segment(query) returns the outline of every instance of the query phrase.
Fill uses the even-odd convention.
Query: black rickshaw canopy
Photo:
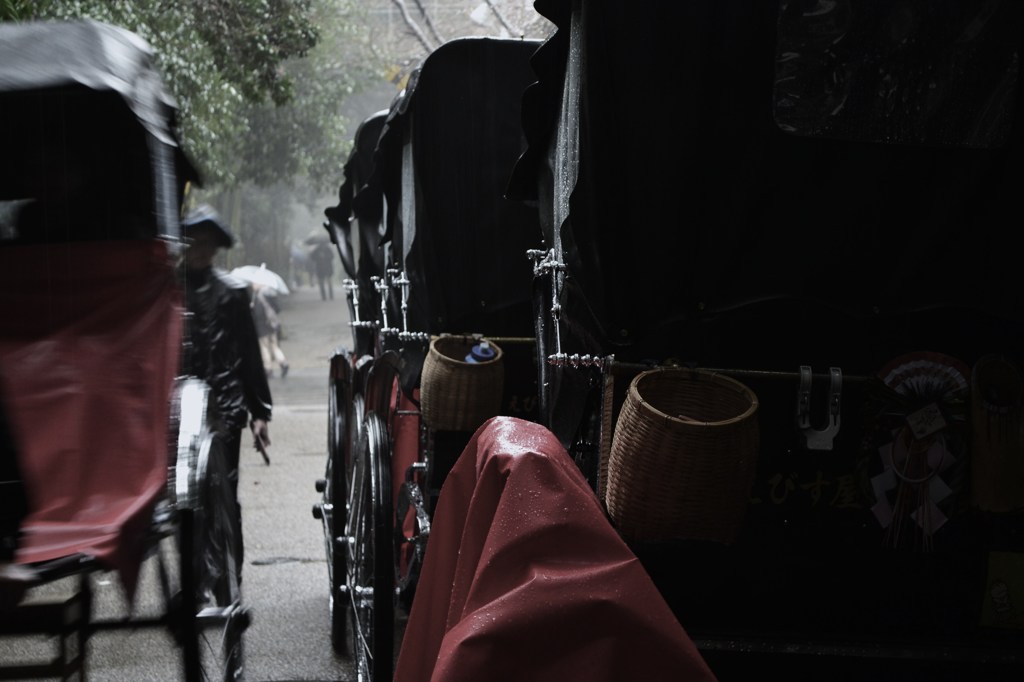
[[[86,18],[76,21],[46,21],[0,24],[0,95],[5,103],[0,109],[8,136],[1,141],[5,158],[0,167],[5,186],[0,189],[3,199],[10,199],[22,170],[14,167],[19,157],[34,144],[48,143],[45,126],[60,118],[60,125],[70,131],[62,143],[92,157],[89,165],[106,163],[104,170],[148,157],[151,185],[143,189],[159,235],[178,238],[178,201],[185,182],[199,183],[199,174],[183,152],[176,132],[178,104],[166,86],[154,61],[154,51],[143,39],[123,28]],[[112,174],[113,190],[124,190],[116,183],[131,177],[132,169],[121,168]],[[124,127],[131,119],[144,133],[134,138]],[[115,163],[110,149],[121,155]],[[29,102],[35,94],[43,98]]]
[[[430,333],[463,332],[487,328],[492,334],[521,335],[523,329],[532,330],[529,296],[531,273],[524,254],[539,238],[535,209],[504,198],[509,170],[522,149],[520,100],[524,90],[533,80],[529,59],[540,43],[534,41],[481,38],[454,39],[432,53],[410,79],[405,92],[393,104],[376,149],[372,174],[363,192],[381,191],[386,200],[385,235],[412,281],[409,303],[409,323]],[[354,199],[358,210],[360,195]]]
[[[628,440],[648,426],[622,418],[643,373],[676,367],[684,379],[702,370],[739,380],[757,397],[758,442],[753,483],[736,497],[745,522],[735,543],[713,542],[682,529],[670,539],[631,543],[721,681],[775,672],[787,679],[1020,679],[1020,624],[1003,616],[1002,593],[1020,593],[1020,570],[1000,563],[1021,558],[1021,489],[1006,503],[988,490],[1021,479],[1020,351],[1024,344],[1019,250],[1009,245],[1021,214],[1024,144],[1019,60],[1024,41],[1024,4],[1007,0],[944,3],[921,0],[894,2],[536,0],[534,6],[558,28],[530,60],[537,77],[523,97],[523,130],[528,143],[511,176],[509,196],[537,203],[553,274],[537,276],[553,293],[538,306],[540,367],[552,367],[540,385],[546,422],[592,471],[605,464],[606,488],[646,472],[651,486],[636,488],[635,500],[648,501],[661,482],[698,517],[705,511],[683,484],[696,480],[720,497],[726,486],[691,474],[724,461],[712,446],[678,447],[673,464],[645,465],[671,441]],[[894,434],[915,444],[943,442],[927,478],[911,478],[891,464],[900,458]],[[614,357],[601,369],[603,385],[575,367],[543,362],[554,353]],[[688,420],[700,431],[695,406],[647,395],[671,429]],[[905,437],[923,404],[946,415],[940,431]],[[824,448],[808,438],[820,428],[836,435]],[[615,424],[611,456],[599,451]],[[742,480],[723,466],[722,480]]]
[[[1019,3],[870,3],[756,2],[751,0],[645,3],[538,0],[536,6],[558,29],[531,59],[538,78],[523,98],[523,128],[529,144],[513,173],[511,196],[540,201],[547,245],[561,244],[571,272],[562,305],[577,308],[576,350],[639,359],[679,354],[706,365],[740,356],[754,366],[772,360],[812,357],[817,350],[847,340],[863,352],[865,371],[886,358],[891,338],[868,346],[844,333],[844,325],[952,306],[971,309],[984,317],[1020,319],[1017,255],[1006,247],[1006,227],[1020,211],[1021,147],[1021,92],[1018,68],[1024,13]],[[778,337],[750,344],[736,325],[714,326],[739,310],[749,311],[754,328],[768,323]],[[833,310],[845,322],[831,329],[801,324],[820,309]],[[686,349],[663,341],[682,337],[694,340]]]

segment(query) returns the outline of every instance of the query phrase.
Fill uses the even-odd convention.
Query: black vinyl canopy
[[[25,158],[34,154],[41,159],[43,147],[57,145],[93,170],[85,175],[109,175],[109,191],[127,202],[137,201],[132,195],[143,194],[159,235],[178,236],[178,203],[185,181],[199,182],[198,174],[180,147],[176,128],[177,104],[163,83],[150,46],[136,34],[109,24],[85,19],[73,21],[48,21],[0,24],[0,115],[4,120],[3,155],[0,165],[4,198],[11,199],[26,171]],[[143,178],[150,180],[146,187],[132,189]]]
[[[355,134],[352,148],[343,168],[344,179],[339,188],[339,203],[324,210],[328,220],[327,228],[332,240],[336,242],[339,236],[336,230],[340,230],[342,241],[339,245],[344,267],[349,277],[357,280],[368,288],[370,276],[380,276],[383,272],[383,258],[379,248],[381,240],[381,225],[383,218],[382,196],[380,192],[365,188],[372,174],[374,153],[388,112],[384,110],[375,113],[360,123]],[[358,243],[359,263],[355,263],[353,242]],[[355,198],[365,190],[357,210]],[[353,220],[357,228],[355,236],[351,232]]]
[[[524,95],[524,129],[530,144],[512,174],[511,196],[539,202],[546,243],[560,245],[568,270],[562,301],[567,322],[566,352],[615,353],[620,359],[677,358],[712,366],[717,363],[794,366],[831,352],[861,359],[866,372],[904,348],[946,346],[966,358],[984,336],[992,349],[1012,344],[1002,332],[1021,314],[1018,255],[1009,245],[1021,217],[1022,119],[1018,62],[1024,36],[1024,6],[1006,1],[957,3],[909,2],[824,3],[717,0],[672,3],[539,0],[534,4],[558,29],[531,60],[538,79]],[[962,310],[971,321],[951,325],[952,310]]]
[[[721,521],[704,503],[739,479],[740,447],[723,459],[734,420],[703,422],[724,399],[714,392],[640,393],[629,381],[653,365],[696,366],[741,379],[757,396],[758,441],[753,485],[736,496],[746,521],[735,545],[719,544],[681,530],[672,541],[630,543],[721,680],[776,675],[790,679],[1019,679],[1020,627],[990,615],[1009,582],[1019,592],[1020,569],[998,567],[999,553],[1021,557],[1021,356],[1024,340],[1017,227],[1022,221],[1024,117],[1019,65],[1024,32],[1024,4],[1011,0],[864,0],[856,2],[817,0],[535,0],[535,7],[558,28],[530,60],[537,78],[523,96],[523,127],[528,143],[511,176],[509,196],[538,205],[544,242],[565,265],[556,304],[546,299],[537,313],[560,310],[560,322],[537,334],[550,353],[554,327],[562,354],[614,355],[604,388],[573,366],[554,364],[540,388],[549,427],[587,460],[603,463],[593,424],[609,417],[621,458],[606,469],[632,491],[656,523],[659,504],[686,501],[689,517]],[[929,476],[910,478],[908,465],[897,471],[897,439],[909,448],[939,442],[943,452],[921,449]],[[994,515],[986,490],[1013,481],[1017,497]],[[928,433],[906,436],[924,406],[943,415]],[[627,392],[658,418],[624,420]],[[824,424],[837,437],[824,448],[809,439]],[[930,374],[955,377],[955,392]],[[682,437],[704,430],[707,443]]]
[[[385,239],[389,241],[395,262],[405,269],[410,280],[409,325],[417,331],[529,336],[533,329],[530,299],[532,272],[525,252],[539,243],[540,233],[536,209],[504,197],[509,175],[525,144],[521,127],[521,97],[534,78],[529,61],[539,42],[488,38],[462,38],[443,45],[425,59],[391,109],[376,149],[372,178],[355,199],[358,214],[361,194],[380,191],[386,200]]]
[[[149,133],[165,144],[176,147],[177,141],[173,126],[177,104],[162,82],[162,78],[153,61],[153,52],[149,45],[135,34],[118,27],[92,20],[84,19],[68,22],[0,23],[0,92],[25,91],[79,85],[98,92],[108,91],[118,94]]]

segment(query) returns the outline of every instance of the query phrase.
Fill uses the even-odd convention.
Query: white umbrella
[[[279,293],[284,295],[291,294],[287,286],[284,279],[276,273],[266,268],[265,263],[259,266],[251,265],[240,266],[234,269],[229,273],[237,278],[248,282],[256,286],[264,288],[270,292],[275,294]]]

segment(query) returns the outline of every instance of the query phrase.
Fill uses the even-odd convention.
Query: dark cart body
[[[3,423],[0,471],[0,635],[54,635],[58,648],[52,660],[12,663],[0,669],[3,679],[87,677],[88,637],[99,629],[167,628],[181,648],[183,678],[198,681],[223,662],[223,680],[243,678],[241,638],[249,617],[241,603],[229,519],[235,501],[212,430],[215,417],[205,382],[181,374],[185,317],[173,264],[180,251],[179,214],[186,182],[199,179],[177,143],[175,102],[164,89],[149,46],[131,32],[94,21],[2,24],[0,32],[0,296],[6,314],[0,325]],[[148,560],[157,565],[164,611],[153,617],[101,618],[93,610],[93,582],[100,571],[117,572],[129,602],[134,603],[142,564]],[[202,657],[199,638],[208,626],[222,629],[224,656]],[[199,603],[202,588],[214,591],[212,603]]]
[[[329,393],[331,406],[327,476],[317,485],[324,495],[313,514],[323,520],[330,566],[334,644],[338,651],[347,651],[346,620],[351,616],[355,659],[368,680],[392,679],[395,608],[408,608],[414,594],[420,562],[429,536],[431,512],[447,472],[477,426],[456,429],[429,424],[420,409],[421,375],[432,341],[444,336],[473,342],[485,337],[503,348],[505,372],[499,412],[524,417],[535,416],[536,378],[530,266],[524,253],[540,236],[535,211],[503,198],[508,171],[523,148],[519,114],[521,93],[533,78],[528,61],[538,43],[492,39],[459,39],[444,45],[424,60],[386,115],[368,118],[359,129],[336,206],[326,210],[328,230],[345,265],[356,352],[341,347],[332,358]],[[358,264],[351,256],[355,239],[361,244]]]
[[[551,0],[535,3],[559,28],[532,59],[539,79],[524,96],[524,127],[530,146],[514,170],[511,194],[539,203],[544,237],[536,272],[555,297],[537,306],[545,378],[541,393],[542,421],[556,431],[597,488],[630,380],[651,366],[670,365],[715,370],[747,384],[759,399],[760,447],[741,532],[732,544],[680,538],[656,543],[636,542],[633,546],[722,681],[770,672],[809,679],[1018,679],[1022,671],[1019,600],[1022,520],[1020,506],[983,495],[998,477],[1021,478],[1019,441],[999,471],[978,466],[995,429],[1018,425],[1022,325],[1016,252],[1007,248],[1007,227],[1022,211],[1014,188],[1021,181],[1021,93],[1016,65],[1023,34],[1021,8],[1009,2],[863,4],[786,2],[608,3]],[[900,537],[877,511],[893,489],[878,486],[885,446],[924,409],[938,409],[946,421],[942,435],[956,462],[940,476],[948,490],[933,498],[943,521],[927,529],[907,518]],[[920,365],[921,384],[899,393],[892,369]],[[1010,387],[1006,404],[986,403],[984,381]],[[936,389],[942,371],[964,382],[952,394]]]

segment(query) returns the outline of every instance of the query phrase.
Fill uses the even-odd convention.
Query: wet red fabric
[[[509,417],[496,417],[479,428],[446,479],[437,506],[421,576],[400,651],[395,679],[401,682],[498,680],[542,682],[634,680],[688,682],[716,679],[630,549],[612,528],[591,488],[553,434],[541,425]]]
[[[0,378],[14,433],[29,507],[15,561],[33,563],[81,553],[96,557],[106,567],[118,570],[129,594],[133,594],[143,550],[143,531],[150,525],[154,503],[166,484],[168,460],[168,420],[170,389],[180,361],[182,310],[166,243],[149,241],[0,246]]]
[[[401,489],[405,482],[405,474],[418,459],[420,448],[420,415],[415,401],[419,398],[418,388],[411,400],[396,384],[392,403],[395,407],[391,415],[391,432],[393,445],[392,460],[392,507],[397,503]],[[415,510],[411,510],[401,519],[395,519],[395,523],[400,525],[401,530],[406,538],[412,537],[416,531]],[[408,565],[414,549],[411,544],[403,544],[398,557],[400,575],[407,575]]]

